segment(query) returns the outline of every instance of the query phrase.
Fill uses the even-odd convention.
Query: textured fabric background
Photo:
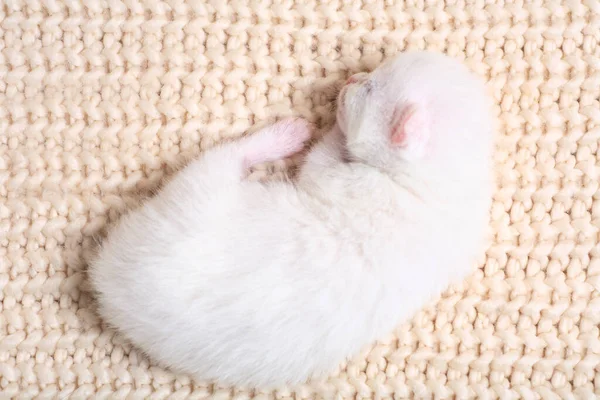
[[[0,9],[0,399],[111,398],[321,399],[464,398],[591,399],[600,397],[600,251],[599,246],[600,208],[599,173],[600,167],[600,3],[596,1],[435,1],[349,0],[269,1],[7,0]],[[322,125],[332,120],[327,87],[351,73],[371,69],[393,53],[416,48],[439,50],[464,60],[488,81],[499,121],[496,154],[498,184],[491,216],[492,241],[473,276],[349,363],[328,380],[272,393],[215,387],[161,370],[103,326],[94,314],[92,300],[86,289],[84,257],[97,233],[155,187],[174,165],[223,139],[239,136],[251,126],[285,115],[302,115]]]

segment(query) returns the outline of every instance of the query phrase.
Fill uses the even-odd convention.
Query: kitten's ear
[[[394,114],[391,131],[391,142],[393,146],[405,149],[411,154],[417,157],[422,156],[427,141],[429,137],[429,120],[425,109],[421,106],[414,104],[407,104],[396,109]]]

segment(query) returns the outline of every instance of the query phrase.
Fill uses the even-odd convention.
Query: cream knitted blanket
[[[5,0],[0,8],[0,399],[94,398],[343,399],[458,398],[594,399],[600,396],[600,252],[599,243],[600,211],[599,171],[600,167],[600,4],[597,0],[497,2],[478,0],[362,0],[222,0]],[[499,121],[496,157],[498,184],[491,216],[492,243],[470,280],[448,292],[390,335],[343,366],[330,380],[272,393],[223,388],[177,376],[156,366],[100,323],[85,285],[84,254],[105,225],[152,190],[173,165],[224,138],[240,136],[248,127],[275,117],[297,113],[323,125],[333,118],[325,88],[351,73],[372,68],[394,52],[417,48],[439,50],[464,60],[489,82]]]

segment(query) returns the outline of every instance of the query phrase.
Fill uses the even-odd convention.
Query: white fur
[[[302,119],[288,119],[241,140],[210,150],[183,170],[154,198],[122,219],[112,231],[90,267],[91,281],[97,290],[101,316],[156,361],[202,380],[216,380],[222,383],[266,387],[300,383],[315,375],[327,374],[348,356],[390,331],[451,282],[466,277],[482,244],[490,201],[491,125],[483,86],[461,64],[444,56],[428,53],[404,53],[371,73],[358,75],[340,92],[336,127],[308,153],[297,182],[260,183],[243,180],[248,167],[298,152],[310,135],[310,126]],[[407,124],[398,116],[410,106],[416,108],[418,115]],[[401,145],[393,145],[390,138],[397,126],[405,130]]]

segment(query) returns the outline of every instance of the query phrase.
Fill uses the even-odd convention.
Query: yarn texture
[[[0,399],[402,399],[600,399],[600,2],[595,0],[491,2],[480,0],[302,0],[161,1],[157,0],[10,0],[0,6]],[[463,61],[486,80],[498,122],[495,156],[496,189],[490,215],[490,241],[469,279],[435,299],[410,320],[341,366],[330,378],[272,392],[225,387],[177,375],[154,364],[97,318],[86,277],[86,260],[110,223],[148,196],[180,165],[220,141],[238,138],[251,128],[284,116],[300,115],[324,128],[334,120],[331,88],[355,72],[369,71],[392,55],[412,48],[444,52]],[[262,179],[285,173],[294,160],[258,168],[250,179]]]

